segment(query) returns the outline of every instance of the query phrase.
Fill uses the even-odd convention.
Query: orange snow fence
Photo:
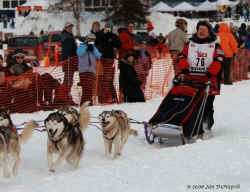
[[[53,55],[56,64],[50,65],[50,55],[46,55],[45,60],[45,66],[34,67],[31,71],[16,77],[11,76],[7,77],[0,76],[0,108],[4,108],[8,109],[13,113],[27,113],[42,110],[50,110],[59,108],[68,105],[79,106],[83,100],[88,99],[94,105],[103,105],[123,102],[122,93],[119,87],[119,59],[106,59],[102,58],[97,61],[97,66],[96,73],[85,73],[81,78],[85,81],[80,83],[78,69],[78,56],[60,62],[58,54]],[[158,97],[164,97],[168,92],[172,85],[172,81],[174,74],[171,57],[168,48],[165,46],[157,47],[147,47],[152,59],[142,60],[138,59],[135,66],[138,78],[142,83],[141,88],[144,93],[145,99],[148,100]],[[240,49],[238,58],[234,58],[232,66],[232,77],[234,81],[238,81],[248,79],[248,69],[250,56],[249,51],[245,49]],[[65,73],[67,79],[64,81]],[[57,49],[55,46],[55,53]]]

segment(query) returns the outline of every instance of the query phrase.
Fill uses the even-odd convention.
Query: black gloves
[[[88,44],[88,46],[87,51],[92,52],[94,48],[92,44]]]

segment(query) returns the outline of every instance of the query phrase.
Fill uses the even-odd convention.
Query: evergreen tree
[[[146,16],[150,13],[147,12],[147,7],[142,4],[140,0],[122,0],[118,6],[114,8],[114,10],[112,14],[104,20],[108,21],[112,21],[115,24],[123,25],[127,25],[130,22],[138,23],[139,24],[143,24],[147,22],[146,20]]]

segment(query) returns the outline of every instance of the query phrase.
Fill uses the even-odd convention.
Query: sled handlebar
[[[178,80],[178,78],[174,78],[173,81],[174,84],[180,84],[195,85],[207,85],[205,86],[211,85],[211,80],[209,80],[205,82],[201,82],[196,80],[192,81],[193,80],[187,80],[183,77],[179,78]]]

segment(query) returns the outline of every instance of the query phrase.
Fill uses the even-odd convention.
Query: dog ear
[[[11,114],[9,113],[9,109],[6,109],[2,108],[1,107],[0,112],[6,115],[7,115]]]

